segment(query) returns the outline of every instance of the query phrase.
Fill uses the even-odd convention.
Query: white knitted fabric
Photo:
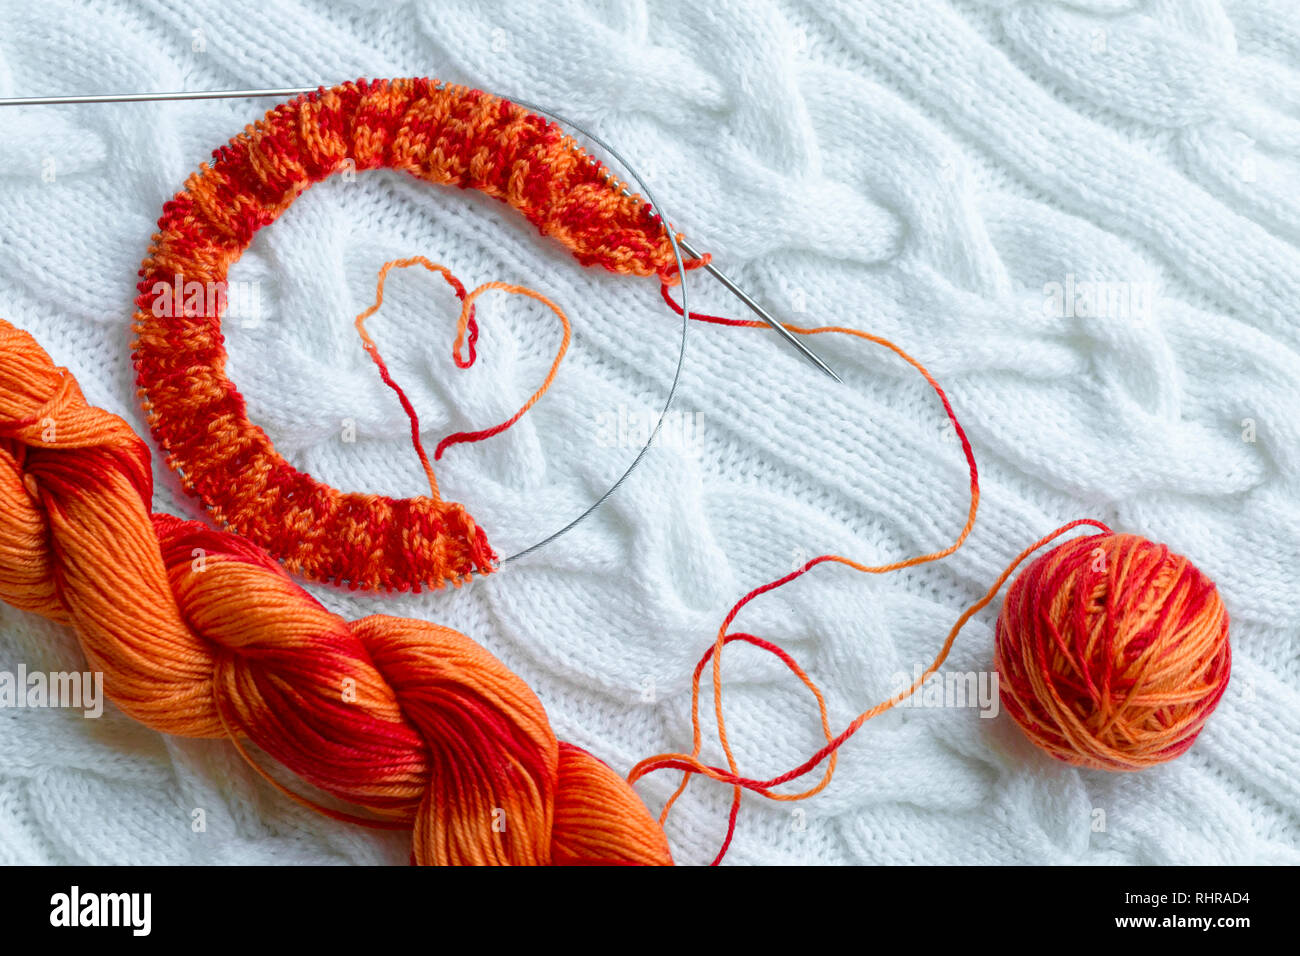
[[[1290,0],[871,1],[564,4],[248,2],[241,0],[0,2],[0,95],[300,86],[371,76],[432,75],[535,101],[591,127],[634,160],[675,222],[759,299],[793,321],[848,324],[893,338],[944,382],[975,448],[984,496],[974,536],[947,561],[874,579],[828,565],[748,607],[737,625],[790,649],[825,691],[836,730],[933,657],[950,625],[1024,546],[1063,522],[1087,515],[1170,544],[1215,579],[1232,616],[1233,682],[1196,746],[1173,764],[1135,774],[1080,773],[1032,748],[1007,715],[982,720],[976,708],[898,709],[870,723],[842,750],[834,782],[817,798],[792,806],[746,797],[728,863],[1300,863],[1300,545],[1300,18]],[[892,355],[861,341],[822,335],[811,342],[847,381],[836,388],[767,332],[691,325],[677,430],[593,518],[536,554],[454,593],[358,596],[312,585],[324,604],[349,618],[379,611],[438,620],[480,641],[535,688],[559,734],[625,772],[642,756],[690,747],[689,673],[738,596],[826,550],[880,563],[948,545],[965,516],[967,473],[932,392]],[[387,259],[420,253],[452,267],[469,287],[494,279],[531,285],[569,310],[576,342],[551,393],[506,435],[450,450],[438,467],[444,495],[466,503],[503,555],[535,542],[583,510],[633,459],[639,426],[665,398],[681,327],[650,282],[583,268],[502,204],[384,172],[321,183],[256,239],[230,278],[258,285],[262,322],[227,322],[231,374],[277,447],[296,465],[344,489],[418,495],[423,483],[400,407],[358,345],[351,318],[373,300],[375,271]],[[135,280],[162,205],[201,161],[272,103],[239,101],[7,108],[0,112],[0,315],[26,329],[80,380],[88,398],[142,428],[128,352]],[[165,739],[109,707],[97,721],[70,710],[0,710],[0,861],[28,863],[404,863],[409,839],[323,820],[272,790],[224,742]],[[388,302],[369,327],[421,415],[426,441],[505,420],[540,382],[559,338],[553,315],[530,301],[498,295],[481,300],[479,363],[463,372],[449,361],[457,309],[441,279],[407,270],[390,278]],[[745,774],[765,778],[800,764],[820,743],[815,702],[774,657],[734,644],[725,657],[727,727]],[[0,611],[0,670],[73,670],[83,664],[71,632],[7,607]],[[666,825],[679,862],[710,861],[724,832],[729,789],[696,779]],[[995,605],[966,626],[944,671],[989,671]],[[694,308],[738,316],[740,306],[700,272],[690,276]],[[200,516],[156,457],[157,509]],[[638,788],[656,811],[678,777],[659,773]],[[1100,291],[1091,310],[1061,299]]]

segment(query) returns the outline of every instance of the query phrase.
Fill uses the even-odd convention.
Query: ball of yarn
[[[996,662],[1002,704],[1032,741],[1055,757],[1075,765],[1112,770],[1135,770],[1175,758],[1188,750],[1222,696],[1230,675],[1228,616],[1214,584],[1186,558],[1140,536],[1109,533],[1072,539],[1036,559],[1017,577],[1007,595],[996,627]]]

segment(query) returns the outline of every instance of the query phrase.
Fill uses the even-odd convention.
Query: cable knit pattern
[[[1130,775],[1063,767],[1036,751],[1005,715],[983,720],[975,708],[896,708],[844,747],[832,786],[794,809],[748,798],[728,863],[1300,863],[1300,587],[1300,323],[1300,32],[1286,0],[855,0],[587,5],[477,2],[244,4],[50,0],[37,19],[5,0],[0,45],[0,95],[306,85],[366,76],[432,76],[534,101],[589,125],[635,161],[674,224],[760,299],[794,322],[850,324],[892,338],[944,383],[979,458],[984,508],[968,545],[940,564],[868,581],[831,568],[747,606],[737,625],[788,647],[821,685],[837,727],[929,660],[950,624],[1026,543],[1084,514],[1171,546],[1215,580],[1233,621],[1233,681],[1193,749],[1173,763]],[[546,549],[454,592],[373,596],[308,585],[327,609],[351,620],[376,612],[421,618],[470,635],[536,691],[558,734],[623,770],[650,753],[689,748],[689,673],[738,595],[827,550],[877,562],[941,547],[961,525],[966,474],[940,407],[892,356],[846,340],[816,343],[848,384],[839,390],[764,332],[693,326],[674,428],[600,512]],[[369,303],[382,261],[423,253],[466,280],[526,282],[565,308],[574,321],[574,348],[547,398],[507,434],[450,452],[438,466],[443,492],[468,506],[504,555],[535,542],[576,515],[629,464],[672,379],[679,325],[658,300],[655,281],[585,269],[500,203],[380,171],[321,182],[252,242],[229,276],[256,294],[255,316],[226,320],[227,373],[285,459],[337,487],[404,497],[422,490],[404,416],[357,343],[350,319]],[[234,101],[18,109],[0,114],[0,312],[76,373],[88,398],[144,431],[129,360],[135,279],[161,205],[201,160],[273,104]],[[0,857],[11,862],[406,862],[404,840],[321,819],[284,799],[220,741],[164,739],[110,708],[96,721],[73,710],[0,710]],[[544,374],[554,347],[543,306],[516,299],[483,301],[478,364],[460,371],[447,353],[458,309],[435,276],[396,276],[372,330],[431,438],[512,414]],[[728,729],[741,767],[754,778],[787,771],[818,747],[820,728],[808,696],[773,657],[728,648]],[[0,611],[0,670],[69,670],[85,666],[67,629],[7,607]],[[724,828],[729,790],[698,780],[674,810],[667,829],[678,862],[708,861]],[[944,670],[990,669],[995,606],[968,624]],[[156,509],[199,518],[154,449]],[[736,314],[735,303],[696,272],[688,280],[695,310]],[[665,773],[637,785],[655,806],[676,783]]]

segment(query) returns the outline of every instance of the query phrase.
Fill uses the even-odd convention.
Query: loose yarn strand
[[[814,559],[802,568],[745,596],[732,611],[722,629],[722,639],[708,650],[697,666],[693,680],[693,749],[691,754],[661,754],[639,762],[629,775],[629,783],[657,770],[676,769],[685,771],[683,780],[661,812],[660,823],[666,822],[667,814],[693,774],[697,773],[734,787],[726,838],[712,865],[720,864],[733,837],[740,794],[745,789],[774,801],[785,802],[800,801],[820,793],[832,780],[838,750],[870,720],[891,709],[916,692],[943,664],[955,643],[956,638],[970,618],[992,602],[1007,580],[1030,555],[1069,530],[1086,525],[1093,526],[1106,535],[1112,532],[1104,523],[1091,519],[1079,519],[1061,526],[1022,551],[999,576],[983,597],[966,609],[953,625],[931,664],[904,690],[858,715],[838,736],[831,738],[824,695],[791,657],[777,646],[747,634],[725,634],[726,628],[745,603],[798,577],[816,564],[836,559],[832,555]],[[728,758],[728,770],[699,761],[700,741],[698,710],[699,681],[705,663],[715,656],[720,645],[743,639],[778,656],[816,696],[827,744],[798,767],[767,780],[740,777],[728,746],[724,743]],[[828,758],[827,769],[818,785],[798,793],[780,794],[772,792],[772,788],[805,775]],[[715,699],[721,688],[715,685]]]
[[[446,449],[454,444],[481,441],[506,431],[534,406],[552,385],[572,339],[571,323],[564,311],[549,298],[527,287],[501,282],[485,283],[467,294],[464,285],[446,266],[432,262],[423,255],[387,261],[378,272],[375,302],[355,317],[354,324],[365,350],[376,365],[385,384],[394,390],[410,422],[412,442],[428,481],[433,500],[440,501],[437,479],[421,440],[418,415],[402,388],[392,377],[374,341],[364,323],[382,307],[387,276],[393,268],[403,269],[418,265],[442,276],[453,289],[462,303],[452,353],[456,366],[463,369],[473,365],[477,357],[475,345],[479,335],[475,314],[475,300],[485,291],[498,290],[531,298],[550,308],[560,320],[563,331],[560,347],[542,384],[513,416],[498,425],[478,431],[458,432],[443,438],[435,448],[434,459],[439,460]],[[461,356],[467,345],[468,356]]]
[[[486,291],[499,290],[531,298],[550,308],[560,320],[563,331],[561,343],[547,375],[541,385],[512,417],[497,425],[483,430],[455,433],[442,439],[435,450],[435,459],[440,459],[445,450],[452,445],[465,442],[478,442],[500,434],[512,426],[537,403],[553,384],[572,339],[571,324],[565,312],[549,298],[527,287],[499,282],[491,282],[480,286],[470,293],[463,305],[455,348],[457,356],[464,341],[468,311],[478,296]]]
[[[978,470],[969,440],[943,388],[920,362],[890,340],[857,329],[832,325],[809,328],[787,323],[785,328],[801,336],[834,333],[858,337],[887,349],[915,369],[936,394],[960,442],[970,475],[969,502],[965,522],[952,544],[928,553],[880,565],[866,565],[841,555],[823,555],[810,560],[802,567],[746,594],[731,610],[722,623],[714,643],[698,665],[692,679],[692,750],[690,754],[663,754],[643,760],[630,772],[630,783],[650,772],[671,766],[685,771],[683,778],[662,809],[659,822],[663,822],[696,771],[734,786],[727,835],[713,864],[720,863],[730,843],[736,823],[742,789],[752,789],[773,800],[803,800],[821,792],[833,778],[837,749],[867,720],[885,708],[876,708],[861,715],[837,739],[831,736],[825,698],[818,687],[790,658],[777,654],[816,696],[827,745],[796,772],[763,784],[741,778],[727,732],[722,703],[721,650],[729,641],[727,631],[743,607],[759,596],[791,582],[819,564],[830,562],[843,564],[863,573],[882,574],[942,559],[960,548],[973,530],[979,503]],[[700,720],[700,681],[704,664],[711,659],[716,732],[727,761],[727,771],[703,764],[699,759],[702,747]],[[830,760],[819,783],[797,794],[771,794],[770,787],[807,773],[829,756]],[[765,323],[691,312],[690,319],[731,326],[765,328]],[[660,285],[663,299],[678,315],[686,314],[671,296],[667,283]],[[751,642],[775,654],[774,644]]]
[[[387,261],[378,272],[375,300],[371,306],[356,316],[354,323],[365,350],[377,367],[384,383],[396,393],[403,409],[410,421],[411,439],[428,482],[433,500],[441,501],[437,480],[421,440],[418,415],[402,388],[392,377],[375,343],[365,327],[366,320],[376,313],[383,306],[385,286],[389,272],[394,268],[406,268],[417,265],[439,274],[452,286],[462,303],[466,297],[464,286],[454,274],[444,266],[434,263],[422,256]]]

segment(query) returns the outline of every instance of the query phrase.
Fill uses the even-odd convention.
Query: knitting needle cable
[[[683,312],[679,354],[666,400],[650,435],[628,467],[610,487],[583,512],[567,524],[547,537],[500,562],[502,566],[538,550],[566,533],[587,518],[615,492],[638,466],[658,437],[676,395],[684,363],[690,312],[685,304],[688,294],[685,268],[681,248],[668,219],[662,212],[649,187],[628,160],[601,138],[570,120],[534,104],[515,99],[517,105],[549,117],[562,125],[578,132],[599,146],[620,163],[642,190],[651,209],[659,217],[674,252],[681,281]]]
[[[316,88],[288,88],[275,90],[208,91],[35,97],[0,98],[0,106],[73,104],[235,98],[282,97],[314,92]],[[815,351],[802,342],[746,292],[710,262],[703,267],[721,284],[757,315],[808,361],[835,381],[842,384],[842,380]],[[554,113],[512,97],[503,97],[524,107],[546,115],[581,132],[594,142],[601,143],[598,139],[576,125]],[[650,193],[641,179],[622,157],[617,159],[645,191],[650,207],[656,208]],[[681,247],[691,258],[700,258],[700,254],[684,240]],[[678,244],[675,237],[669,236],[676,253]],[[617,153],[602,143],[606,150],[617,157]],[[678,266],[683,266],[678,252]]]

